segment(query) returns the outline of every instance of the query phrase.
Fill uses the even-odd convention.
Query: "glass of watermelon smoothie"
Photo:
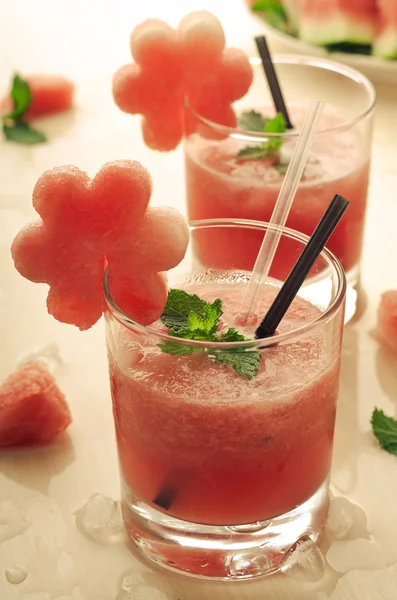
[[[296,544],[317,538],[325,522],[328,504],[328,491],[338,387],[346,284],[342,264],[326,249],[319,255],[316,266],[323,274],[321,280],[312,278],[303,286],[272,339],[253,340],[255,330],[271,303],[283,280],[273,278],[262,287],[256,311],[244,326],[239,310],[251,272],[237,268],[227,244],[215,250],[223,269],[207,268],[200,260],[200,247],[209,234],[222,237],[226,231],[231,238],[243,232],[262,239],[269,225],[261,222],[225,219],[190,222],[190,247],[181,265],[169,272],[168,318],[186,319],[185,299],[210,306],[209,319],[219,310],[215,341],[202,341],[200,335],[171,336],[164,318],[147,327],[137,324],[116,306],[105,274],[106,322],[110,380],[121,477],[124,520],[130,537],[146,557],[167,568],[203,578],[242,579],[267,574],[282,568]],[[308,241],[306,235],[284,228],[281,241],[287,267],[291,268]],[[170,298],[184,298],[183,303],[169,308]]]
[[[348,289],[348,302],[346,318],[351,318],[356,310],[357,293],[359,289],[360,268],[371,154],[372,124],[376,97],[373,86],[363,75],[354,70],[325,59],[291,55],[274,58],[275,65],[294,128],[282,133],[264,133],[259,124],[260,131],[246,131],[240,118],[243,113],[254,110],[267,118],[275,118],[275,112],[260,60],[254,60],[254,81],[247,95],[235,105],[239,120],[239,129],[226,128],[205,119],[186,105],[186,129],[191,132],[185,139],[185,170],[188,216],[190,220],[213,218],[238,218],[269,221],[306,113],[312,100],[323,100],[326,104],[320,120],[306,167],[286,225],[310,236],[334,193],[339,193],[350,201],[349,211],[328,242],[329,249],[338,257],[347,273]],[[223,254],[225,244],[236,259],[236,265],[244,269],[252,268],[260,245],[259,234],[252,232],[236,232],[235,237],[225,232],[223,236],[209,235],[199,252],[203,261],[209,266],[221,267],[219,252]],[[257,156],[240,159],[237,154],[249,147],[266,150]],[[278,266],[283,276],[286,272],[282,259]],[[271,146],[275,141],[277,150],[271,153]]]

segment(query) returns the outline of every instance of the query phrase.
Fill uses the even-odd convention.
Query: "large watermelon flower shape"
[[[167,282],[163,272],[176,266],[183,258],[188,242],[188,227],[182,216],[171,207],[153,208],[148,206],[152,190],[151,178],[147,170],[136,161],[121,160],[103,165],[92,181],[86,173],[73,166],[58,167],[44,173],[39,179],[33,191],[33,205],[41,218],[37,221],[27,225],[16,236],[11,251],[17,269],[25,278],[38,283],[47,283],[50,287],[47,299],[48,312],[61,322],[73,324],[83,330],[90,328],[100,317],[104,307],[102,285],[104,269],[108,264],[110,290],[118,306],[132,318],[145,325],[154,322],[162,313],[167,297]]]
[[[209,12],[199,11],[190,14],[181,21],[175,30],[161,20],[148,20],[137,26],[132,33],[130,41],[131,53],[135,62],[123,66],[115,75],[113,81],[113,93],[115,101],[121,110],[128,113],[143,115],[142,128],[144,140],[150,148],[163,151],[172,150],[179,144],[184,132],[184,100],[201,115],[223,125],[234,126],[237,121],[231,104],[246,94],[252,82],[253,72],[247,56],[240,50],[233,48],[225,48],[225,36],[220,22]]]

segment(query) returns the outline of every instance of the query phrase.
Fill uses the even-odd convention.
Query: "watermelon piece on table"
[[[61,76],[53,75],[38,75],[22,77],[29,85],[31,96],[31,103],[28,109],[23,116],[24,120],[28,120],[36,118],[55,114],[66,111],[71,109],[73,105],[75,87],[73,82]],[[12,111],[13,104],[9,94],[0,101],[0,114],[4,115]]]
[[[0,387],[0,447],[22,445],[45,444],[51,441],[71,424],[71,414],[63,394],[58,387],[53,377],[46,368],[36,361],[32,361],[23,365],[21,369],[12,374],[8,378]]]
[[[371,45],[375,37],[377,11],[376,0],[299,0],[300,4],[299,31],[299,38],[308,43],[318,45],[333,45],[350,44],[366,46]]]
[[[378,12],[378,22],[376,35],[373,46],[373,52],[376,56],[387,59],[397,59],[397,0],[377,0]]]
[[[387,345],[397,353],[397,290],[390,290],[382,294],[378,308],[377,317],[377,327],[376,334],[380,341],[381,341]]]

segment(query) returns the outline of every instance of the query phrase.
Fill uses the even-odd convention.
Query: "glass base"
[[[180,520],[158,511],[140,500],[126,485],[122,484],[123,515],[127,531],[130,537],[144,556],[158,565],[176,572],[205,579],[234,580],[242,580],[270,574],[283,568],[283,561],[288,559],[295,544],[308,538],[316,541],[325,522],[328,508],[329,481],[327,479],[310,499],[293,510],[272,520],[234,526],[210,526]]]
[[[356,265],[355,267],[346,273],[346,278],[347,284],[346,295],[345,324],[358,320],[364,312],[366,303],[366,298],[360,283],[360,266]]]

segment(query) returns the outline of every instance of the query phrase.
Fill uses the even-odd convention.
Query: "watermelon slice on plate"
[[[344,45],[348,49],[350,44],[352,50],[361,50],[365,54],[370,52],[370,48],[375,36],[377,11],[376,0],[327,0],[300,0],[298,9],[299,19],[299,36],[302,40],[312,44],[338,48]]]
[[[0,387],[0,447],[26,445],[37,445],[49,443],[69,426],[71,422],[71,414],[63,394],[58,387],[53,377],[46,368],[36,361],[32,361],[23,365],[21,369],[10,375]]]
[[[252,1],[246,0],[245,4],[263,24],[264,34],[272,36],[275,51],[327,57],[360,71],[376,83],[391,85],[397,85],[397,0],[353,0],[349,2],[342,0],[260,0]],[[278,21],[274,17],[276,7]],[[282,12],[277,6],[282,5]]]
[[[373,49],[374,49],[374,55],[388,59],[397,59],[397,0],[377,0],[378,11],[377,28]]]

